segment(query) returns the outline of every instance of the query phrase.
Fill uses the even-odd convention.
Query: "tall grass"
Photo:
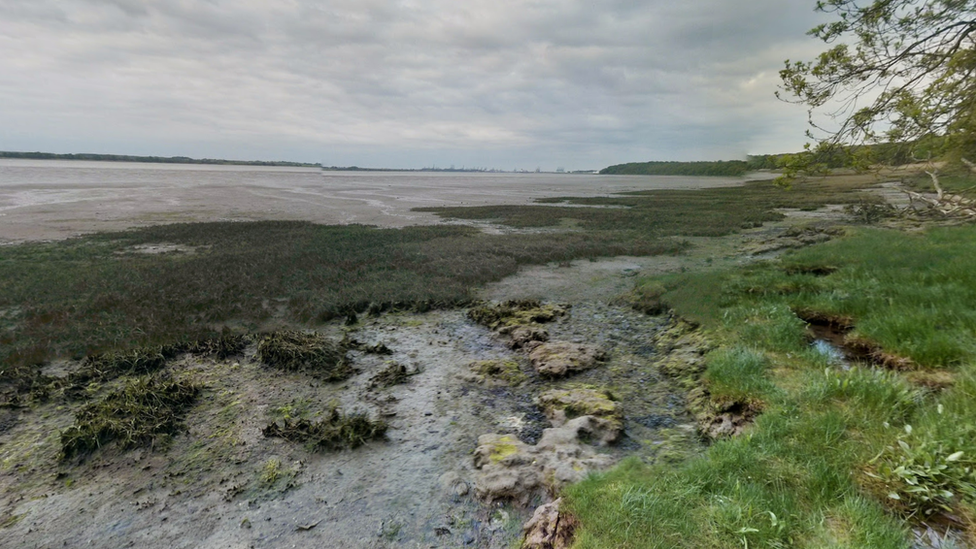
[[[976,352],[976,267],[976,227],[933,228],[920,235],[877,229],[859,228],[853,236],[795,252],[783,258],[781,265],[760,264],[727,271],[683,274],[639,282],[637,294],[649,289],[680,314],[711,326],[726,326],[732,330],[746,330],[747,339],[758,339],[771,349],[798,350],[803,341],[802,325],[791,311],[816,311],[825,315],[853,319],[856,328],[852,336],[864,338],[893,353],[908,357],[924,367],[941,367],[958,365]],[[837,269],[824,277],[806,273],[826,266]]]
[[[649,291],[681,314],[695,317],[722,346],[708,355],[704,382],[718,398],[761,399],[766,406],[753,427],[740,437],[717,442],[701,457],[673,469],[630,462],[571,488],[566,497],[583,524],[577,547],[848,547],[903,548],[912,546],[909,523],[948,516],[971,536],[976,528],[976,360],[973,338],[976,326],[976,227],[936,228],[916,234],[864,229],[848,238],[798,251],[774,262],[718,272],[687,274],[641,281],[635,291]],[[945,370],[950,386],[939,391],[915,383],[917,372],[892,371],[856,363],[848,371],[826,362],[810,349],[795,309],[844,316],[854,323],[856,336],[878,342],[885,350],[906,354],[924,371]]]
[[[622,233],[541,235],[486,235],[467,227],[413,227],[397,230],[357,226],[324,226],[300,222],[178,224],[88,236],[61,242],[11,246],[0,248],[0,360],[7,375],[17,366],[32,365],[57,356],[79,357],[104,351],[211,338],[229,324],[252,330],[273,317],[290,323],[311,324],[339,316],[393,309],[423,310],[469,302],[475,286],[513,274],[520,265],[607,255],[672,253],[683,249],[683,243]],[[190,252],[149,255],[135,252],[138,245],[163,242],[179,245]]]

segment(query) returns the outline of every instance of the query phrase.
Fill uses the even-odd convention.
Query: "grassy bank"
[[[912,536],[909,526],[926,524],[943,533],[950,525],[971,538],[976,506],[976,345],[972,344],[976,325],[976,228],[936,228],[918,234],[862,229],[847,238],[793,253],[778,261],[728,271],[687,274],[641,281],[636,291],[640,300],[660,300],[685,317],[698,322],[719,347],[705,356],[704,388],[712,397],[748,401],[762,413],[742,436],[713,443],[704,456],[677,468],[653,468],[634,461],[570,489],[569,501],[584,525],[577,547],[910,547]],[[814,347],[802,317],[841,333],[855,359],[845,362]]]
[[[417,210],[431,212],[440,216],[458,219],[490,221],[518,228],[574,227],[591,231],[626,231],[649,236],[681,235],[688,236],[720,236],[739,229],[759,226],[764,222],[780,220],[784,217],[775,208],[791,208],[815,210],[826,204],[854,204],[878,199],[859,191],[874,182],[872,176],[854,176],[845,178],[830,178],[806,182],[793,189],[780,188],[771,182],[748,182],[745,186],[696,190],[643,191],[594,198],[560,197],[537,200],[538,205],[520,205],[469,207],[423,208]]]

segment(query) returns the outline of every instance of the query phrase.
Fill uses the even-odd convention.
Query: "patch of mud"
[[[770,258],[782,251],[800,248],[825,242],[844,234],[844,229],[834,226],[837,221],[820,221],[802,226],[791,225],[786,227],[780,226],[769,226],[762,232],[757,231],[752,233],[753,241],[747,244],[743,249],[749,254],[757,258]],[[807,213],[818,213],[816,212],[803,212]]]
[[[21,516],[2,531],[8,546],[192,547],[207,546],[503,547],[519,536],[528,508],[485,506],[475,497],[476,471],[472,456],[480,436],[493,432],[527,445],[537,445],[551,424],[533,400],[545,391],[579,385],[607,387],[620,401],[624,432],[621,444],[603,448],[584,442],[585,450],[606,465],[635,452],[649,460],[697,448],[693,430],[674,385],[658,374],[646,346],[661,320],[592,300],[574,306],[569,314],[545,326],[559,340],[599,345],[609,353],[605,365],[554,383],[540,378],[530,368],[525,352],[509,348],[507,338],[473,323],[463,311],[381,315],[348,328],[335,321],[320,332],[337,342],[347,333],[363,345],[347,354],[357,373],[345,381],[329,383],[300,372],[268,368],[257,359],[257,344],[251,343],[241,356],[223,359],[185,355],[167,364],[163,371],[186,374],[206,388],[186,417],[187,433],[175,437],[168,451],[137,450],[123,453],[110,446],[95,453],[87,463],[71,466],[57,466],[58,432],[70,425],[77,403],[44,405],[30,411],[30,421],[19,421],[0,434],[2,465],[0,516]],[[349,451],[311,452],[302,445],[261,435],[269,421],[319,420],[335,407],[387,422],[386,438]],[[470,379],[471,363],[493,360],[519,367],[519,383],[478,383]],[[413,375],[389,387],[369,383],[393,361]],[[629,418],[665,417],[658,425]],[[366,352],[384,347],[391,355]]]
[[[179,244],[162,242],[158,243],[142,244],[129,247],[128,249],[118,253],[132,253],[149,255],[170,254],[193,254],[199,251],[202,247],[197,247]]]
[[[58,432],[72,424],[75,405],[50,404],[19,413],[0,436],[0,517],[20,517],[1,528],[4,542],[10,546],[177,547],[221,546],[234,547],[506,547],[519,537],[530,510],[509,504],[486,506],[475,496],[478,473],[472,456],[482,435],[510,436],[520,444],[536,447],[553,424],[535,400],[549,391],[592,390],[612,393],[623,425],[619,440],[607,447],[592,439],[579,441],[580,450],[610,465],[631,454],[651,462],[681,461],[701,448],[681,379],[662,374],[656,336],[667,320],[609,304],[633,287],[634,276],[749,262],[741,249],[782,229],[765,227],[718,239],[689,239],[694,247],[680,256],[586,260],[523,268],[518,274],[483,289],[479,297],[492,302],[540,297],[547,304],[572,304],[567,313],[543,324],[548,340],[595,346],[607,355],[601,366],[556,380],[543,379],[532,370],[527,350],[510,348],[514,336],[531,347],[543,334],[498,333],[474,323],[462,310],[414,314],[382,314],[345,328],[338,320],[318,330],[332,341],[358,342],[346,355],[357,372],[345,381],[329,383],[298,372],[274,370],[259,363],[254,342],[238,358],[185,357],[170,362],[164,370],[187,373],[207,388],[185,419],[189,432],[176,437],[167,452],[102,450],[80,467],[57,467]],[[270,420],[318,420],[333,407],[387,422],[386,438],[353,450],[310,452],[303,445],[261,435]],[[403,366],[409,377],[389,387],[369,382],[393,363]],[[57,364],[50,374],[72,370],[71,364]],[[486,360],[502,366],[481,369]]]
[[[331,547],[505,547],[518,537],[530,510],[508,504],[486,506],[475,496],[478,473],[472,456],[481,435],[511,436],[522,445],[537,446],[552,423],[535,400],[546,392],[583,389],[609,392],[618,406],[622,430],[617,442],[606,447],[593,440],[582,440],[579,448],[610,464],[630,454],[652,462],[683,460],[701,448],[681,380],[661,373],[654,335],[665,327],[665,318],[648,316],[610,302],[633,287],[634,276],[729,265],[751,260],[740,251],[775,230],[766,227],[718,239],[689,239],[694,247],[680,256],[586,260],[523,268],[518,274],[483,289],[479,297],[492,302],[540,297],[547,304],[572,304],[567,313],[543,325],[547,340],[594,346],[606,354],[601,366],[556,380],[542,379],[531,368],[528,351],[510,348],[514,336],[530,347],[545,337],[540,333],[498,333],[474,323],[464,311],[379,315],[345,328],[338,320],[318,330],[333,341],[358,342],[347,355],[357,372],[345,381],[329,383],[299,372],[274,370],[259,363],[253,342],[239,358],[185,357],[170,362],[164,370],[187,373],[207,388],[186,418],[189,433],[176,437],[167,452],[101,450],[82,466],[57,467],[58,432],[71,424],[76,405],[46,405],[18,414],[0,434],[0,517],[21,517],[1,529],[4,540],[12,546],[44,546],[247,547],[312,546]],[[387,422],[386,438],[349,451],[310,452],[303,445],[261,435],[270,420],[318,420],[333,407]],[[412,375],[389,387],[369,383],[393,362]],[[71,364],[57,364],[50,374],[72,370]],[[484,360],[504,367],[480,369]]]

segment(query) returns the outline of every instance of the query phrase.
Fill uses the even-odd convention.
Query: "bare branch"
[[[940,202],[944,196],[944,192],[940,184],[939,178],[936,170],[931,171],[925,171],[925,173],[931,177],[934,186],[937,192],[937,198]]]

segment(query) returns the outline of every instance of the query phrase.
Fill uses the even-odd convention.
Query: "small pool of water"
[[[831,342],[824,339],[816,339],[810,344],[814,351],[826,359],[830,364],[843,366],[847,370],[850,366],[843,351]]]

